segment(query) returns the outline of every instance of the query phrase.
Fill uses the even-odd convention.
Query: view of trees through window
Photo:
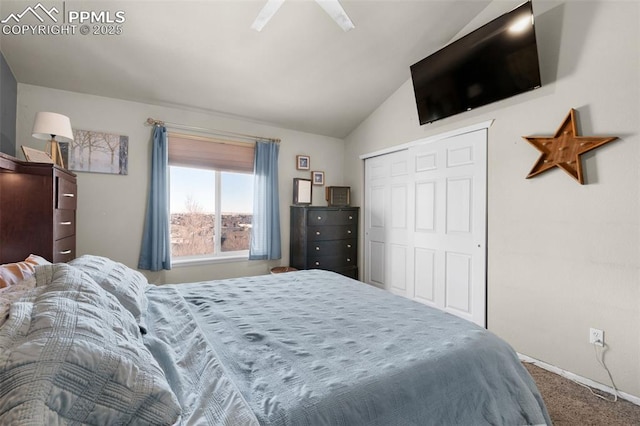
[[[226,252],[245,251],[249,249],[252,214],[253,188],[253,176],[249,174],[232,173],[186,167],[170,166],[170,196],[171,248],[173,257],[196,256],[216,256]],[[219,222],[216,218],[217,212],[220,217]]]

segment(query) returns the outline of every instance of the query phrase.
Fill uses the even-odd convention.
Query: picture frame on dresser
[[[334,206],[345,207],[350,206],[351,201],[350,198],[350,187],[344,186],[329,186],[325,188],[325,196],[328,206]]]
[[[310,205],[312,202],[312,183],[311,179],[293,178],[293,205]]]
[[[53,164],[53,160],[49,154],[43,151],[34,149],[23,145],[22,148],[23,153],[27,162],[33,162]]]

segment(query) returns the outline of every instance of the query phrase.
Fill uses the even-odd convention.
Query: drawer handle
[[[349,216],[349,220],[352,220],[354,218],[351,216]]]
[[[75,194],[71,193],[63,193],[63,195],[62,193],[63,197],[74,198],[75,196]]]
[[[316,231],[316,235],[320,235],[320,231]]]
[[[317,251],[321,250],[320,249],[320,247],[316,246],[315,249]]]
[[[320,262],[316,261],[315,264],[317,266],[321,265],[320,264]]]
[[[347,258],[347,262],[351,262],[351,259],[349,258]]]
[[[70,249],[68,250],[60,251],[59,254],[64,255],[71,254],[71,250]]]
[[[63,225],[72,225],[72,222],[71,221],[67,221],[65,222],[61,222],[58,224]]]
[[[318,220],[322,220],[322,217],[320,216],[317,217]]]
[[[347,230],[347,233],[350,234],[353,232],[351,230]]]
[[[352,247],[351,244],[347,244],[347,248],[351,248]]]

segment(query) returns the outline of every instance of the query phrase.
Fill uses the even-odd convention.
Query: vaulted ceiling
[[[287,0],[260,33],[249,28],[267,0],[189,1],[41,1],[44,8],[57,7],[59,21],[68,20],[70,11],[108,11],[113,19],[119,10],[125,18],[119,35],[82,35],[78,24],[74,34],[62,35],[1,34],[0,47],[18,82],[108,97],[215,112],[311,133],[343,138],[410,77],[409,66],[448,43],[471,23],[476,27],[513,8],[518,2],[478,0],[342,0],[341,4],[356,28],[344,33],[314,0]],[[20,13],[37,2],[2,0],[0,7],[1,19]],[[40,24],[35,17],[25,13],[20,23]],[[476,25],[480,13],[488,16]]]

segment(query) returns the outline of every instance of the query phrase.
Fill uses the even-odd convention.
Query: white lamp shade
[[[56,141],[67,142],[73,141],[73,133],[69,117],[57,113],[49,112],[38,112],[35,117],[32,133],[33,138],[48,140],[55,139]]]

